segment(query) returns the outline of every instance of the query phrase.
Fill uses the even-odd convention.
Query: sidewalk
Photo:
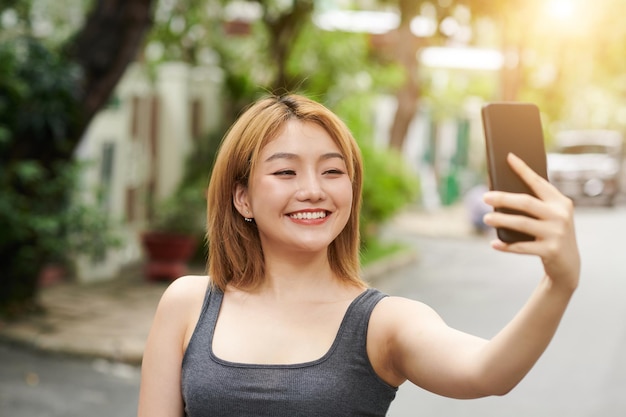
[[[450,206],[442,207],[432,211],[407,210],[395,217],[390,226],[404,232],[423,236],[436,237],[441,237],[464,238],[471,237],[474,233],[472,226],[467,216],[466,210],[462,203]]]
[[[168,284],[144,281],[140,267],[126,269],[120,277],[108,282],[89,284],[61,283],[40,290],[40,301],[45,310],[43,314],[29,316],[14,322],[0,322],[0,341],[24,345],[49,352],[88,357],[94,357],[133,364],[140,364],[144,346],[158,301]],[[452,206],[429,213],[408,211],[396,217],[389,227],[419,235],[448,237],[464,237],[471,234],[471,228],[465,219],[462,206]],[[373,283],[377,277],[391,270],[415,261],[415,254],[405,253],[394,259],[388,259],[365,269],[363,278]]]
[[[41,289],[39,294],[40,302],[44,309],[44,313],[31,315],[14,322],[0,322],[0,340],[27,346],[49,352],[79,356],[104,358],[109,360],[136,364],[140,362],[144,346],[157,304],[168,283],[146,282],[141,275],[140,268],[133,268],[125,271],[121,276],[111,281],[90,284],[60,283]]]

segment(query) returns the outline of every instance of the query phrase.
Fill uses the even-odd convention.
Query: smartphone
[[[547,180],[547,164],[543,133],[539,110],[537,106],[531,103],[509,102],[487,103],[482,109],[482,119],[485,137],[488,174],[489,174],[490,189],[501,191],[534,195],[532,191],[511,168],[506,160],[508,154],[513,153],[519,157],[537,173]],[[527,234],[504,228],[497,228],[497,237],[504,242],[511,243],[521,241],[533,241],[535,237]],[[504,213],[529,215],[522,212],[508,209],[495,209]]]

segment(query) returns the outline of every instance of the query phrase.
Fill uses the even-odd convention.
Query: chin
[[[293,242],[286,245],[289,251],[294,251],[306,253],[313,253],[322,252],[326,253],[327,250],[331,242],[321,242]]]

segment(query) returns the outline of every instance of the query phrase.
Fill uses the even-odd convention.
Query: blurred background
[[[195,234],[194,259],[203,260],[204,193],[214,156],[224,132],[247,105],[264,94],[294,92],[305,94],[327,105],[347,122],[363,149],[366,171],[363,218],[364,252],[376,245],[380,225],[406,207],[429,211],[464,203],[472,213],[485,209],[475,202],[486,181],[480,106],[490,101],[528,101],[540,106],[551,179],[580,205],[591,201],[610,206],[619,203],[622,190],[623,133],[626,128],[626,28],[619,15],[622,0],[417,1],[413,0],[282,0],[236,1],[204,0],[3,0],[0,12],[0,272],[3,281],[0,304],[5,311],[27,309],[42,283],[68,278],[82,283],[106,280],[145,257],[147,231]],[[182,270],[156,265],[151,272],[157,280]]]
[[[206,251],[204,228],[206,207],[205,192],[216,151],[226,130],[247,105],[266,94],[302,93],[326,105],[347,123],[362,148],[365,170],[361,224],[363,265],[375,285],[386,292],[421,300],[434,307],[453,326],[489,338],[522,306],[541,272],[537,260],[494,253],[486,242],[494,233],[483,226],[481,196],[487,187],[481,106],[494,100],[537,103],[541,111],[550,180],[575,201],[577,230],[583,261],[582,286],[545,358],[510,395],[470,402],[446,400],[404,384],[389,415],[474,416],[624,416],[626,324],[623,237],[626,232],[624,150],[626,124],[626,26],[622,21],[623,0],[256,0],[0,0],[0,341],[0,410],[16,417],[135,415],[142,349],[157,302],[166,284],[189,270],[202,273]],[[87,361],[22,349],[24,345],[91,358]],[[400,268],[397,255],[407,255],[411,268]]]

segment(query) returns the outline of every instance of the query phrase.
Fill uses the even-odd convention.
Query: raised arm
[[[388,382],[399,383],[407,379],[424,388],[442,395],[459,398],[472,398],[490,395],[504,395],[516,386],[532,367],[547,347],[578,284],[580,271],[580,260],[574,231],[572,202],[515,156],[509,155],[508,160],[511,166],[536,194],[537,198],[523,194],[492,192],[486,194],[485,201],[495,207],[506,207],[526,212],[535,218],[494,212],[485,216],[485,222],[494,227],[506,227],[536,236],[536,241],[507,244],[498,240],[491,243],[494,248],[501,251],[539,256],[543,263],[545,275],[527,302],[513,319],[491,340],[486,340],[449,328],[436,313],[424,305],[408,300],[394,298],[382,301],[379,310],[372,318],[375,324],[374,336],[386,341],[381,345],[386,346],[378,357],[386,358],[379,369]]]
[[[534,217],[507,215],[495,212],[485,215],[486,224],[496,227],[506,227],[533,235],[537,238],[533,241],[508,244],[496,240],[491,244],[497,250],[514,253],[536,255],[542,260],[545,274],[539,285],[525,306],[508,326],[493,339],[485,351],[489,358],[499,365],[501,374],[520,375],[519,380],[528,371],[547,346],[553,335],[572,295],[578,285],[580,273],[580,258],[574,228],[574,210],[572,201],[563,195],[551,184],[531,170],[521,159],[512,154],[508,156],[509,165],[530,187],[536,193],[537,199],[524,194],[516,194],[493,192],[486,194],[485,201],[495,207],[514,208],[528,213]]]

